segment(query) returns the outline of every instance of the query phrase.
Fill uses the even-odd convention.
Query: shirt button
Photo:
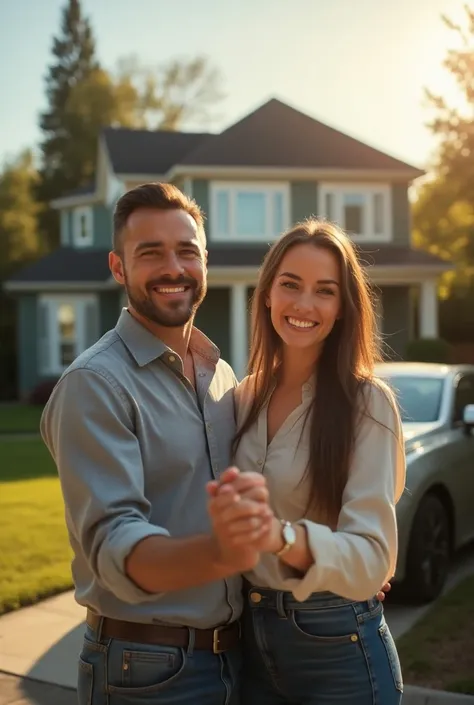
[[[172,363],[176,361],[176,357],[173,355],[169,355],[168,360]]]
[[[262,466],[264,462],[263,459],[258,459],[257,461],[257,465]]]
[[[197,375],[200,377],[205,377],[206,375],[206,373],[202,372],[201,372]]]
[[[212,426],[211,423],[207,423],[206,425],[206,429],[210,432],[212,430]]]

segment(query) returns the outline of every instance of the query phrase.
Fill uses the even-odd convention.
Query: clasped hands
[[[207,483],[207,491],[209,496],[208,509],[212,524],[214,537],[216,542],[219,559],[238,573],[253,570],[259,561],[261,552],[276,553],[283,547],[284,543],[281,530],[281,524],[270,507],[268,490],[266,480],[262,474],[255,472],[242,473],[235,467],[230,467],[218,479]],[[377,594],[377,598],[382,602],[391,588],[390,583],[386,583]]]
[[[265,479],[260,473],[252,472],[240,473],[236,467],[230,467],[221,476],[219,480],[210,481],[207,485],[209,497],[208,509],[220,555],[224,561],[237,566],[236,572],[242,572],[253,569],[259,561],[261,552],[277,552],[283,545],[280,524],[269,504],[269,495]]]

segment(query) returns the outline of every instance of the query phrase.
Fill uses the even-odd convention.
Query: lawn
[[[63,505],[56,470],[48,451],[40,440],[22,440],[0,440],[0,614],[37,601],[71,587],[72,583],[70,564],[71,555],[65,526]]]
[[[397,643],[405,682],[414,685],[467,694],[474,695],[474,671],[473,667],[474,643],[474,576],[471,576],[458,585],[454,590],[440,600],[428,614],[405,635]]]
[[[0,434],[4,433],[31,432],[39,433],[39,423],[43,407],[23,404],[2,404],[0,407]]]

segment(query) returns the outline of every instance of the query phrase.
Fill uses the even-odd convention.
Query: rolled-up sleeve
[[[400,419],[396,406],[389,393],[372,385],[367,409],[368,413],[359,424],[348,481],[343,494],[342,505],[336,530],[305,519],[300,522],[306,528],[309,547],[315,562],[301,579],[295,577],[295,572],[280,561],[280,572],[286,589],[291,590],[297,600],[304,601],[313,592],[329,591],[348,599],[363,600],[370,599],[395,572],[398,546],[397,535],[396,504],[404,491],[406,466]]]
[[[137,603],[156,600],[157,596],[141,590],[126,574],[125,561],[134,546],[143,539],[155,535],[169,536],[167,529],[150,523],[150,504],[144,495],[144,474],[139,443],[133,428],[131,404],[118,384],[106,370],[101,371],[81,368],[71,371],[60,380],[46,406],[41,421],[41,434],[56,464],[66,508],[66,521],[73,548],[81,551],[91,570],[100,584],[124,602]]]

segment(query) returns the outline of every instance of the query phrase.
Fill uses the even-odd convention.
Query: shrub
[[[32,391],[29,396],[28,402],[33,405],[39,405],[44,406],[47,402],[58,380],[56,379],[51,379],[43,381],[36,386]]]
[[[406,361],[418,362],[449,363],[451,358],[451,347],[445,340],[436,338],[426,338],[410,341],[407,346]]]

